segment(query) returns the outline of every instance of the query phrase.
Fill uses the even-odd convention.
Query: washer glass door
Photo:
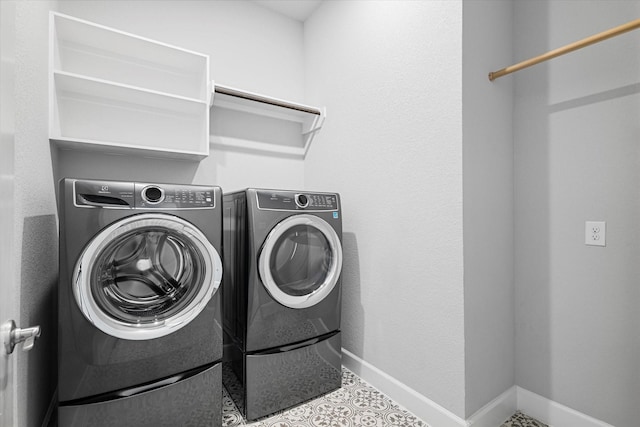
[[[105,333],[124,339],[139,340],[155,338],[167,335],[186,325],[203,310],[219,286],[222,273],[222,265],[219,255],[201,231],[185,220],[168,214],[142,214],[129,217],[102,230],[87,246],[76,264],[73,286],[75,299],[86,318]]]
[[[259,257],[259,269],[261,278],[270,295],[277,301],[290,308],[305,308],[316,304],[324,299],[336,285],[341,271],[342,261],[342,251],[340,239],[334,229],[325,221],[317,216],[302,214],[289,217],[275,226],[266,239]]]

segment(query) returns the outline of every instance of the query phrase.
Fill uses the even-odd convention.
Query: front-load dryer
[[[62,427],[131,425],[142,426],[221,426],[221,391],[222,327],[220,285],[223,267],[221,259],[222,227],[221,192],[220,187],[111,181],[62,179],[59,190],[60,249],[58,308],[58,425]]]
[[[223,381],[230,394],[245,417],[251,421],[316,397],[341,386],[341,345],[340,324],[341,308],[342,226],[339,194],[333,193],[305,192],[259,189],[249,189],[223,195],[223,214],[225,275],[223,286],[225,347]]]

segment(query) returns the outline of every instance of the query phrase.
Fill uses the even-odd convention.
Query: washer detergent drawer
[[[222,403],[221,362],[192,376],[171,384],[127,397],[122,397],[93,403],[59,406],[58,411],[58,425],[62,427],[99,427],[130,426],[143,427],[208,426],[221,427],[222,419]]]
[[[246,355],[246,415],[247,420],[253,420],[293,406],[341,387],[341,333],[337,332],[319,341],[313,340],[308,344],[301,347],[289,346],[282,347],[277,351],[266,353]]]

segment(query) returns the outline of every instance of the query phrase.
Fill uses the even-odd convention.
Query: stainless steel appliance
[[[341,387],[341,343],[340,324],[341,308],[342,226],[339,194],[331,193],[253,189],[223,195],[224,219],[225,277],[223,282],[225,363],[223,369],[223,382],[244,416],[251,421]]]
[[[221,399],[222,319],[219,287],[222,274],[221,247],[222,235],[221,192],[220,187],[93,180],[62,179],[59,192],[60,251],[58,354],[58,425],[66,427],[131,425],[150,426],[200,425],[221,426]]]

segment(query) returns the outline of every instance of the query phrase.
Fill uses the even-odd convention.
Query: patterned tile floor
[[[343,368],[342,377],[342,388],[306,403],[257,421],[247,422],[243,419],[226,390],[223,388],[223,427],[245,426],[260,427],[380,427],[392,426],[413,427],[429,427],[429,426],[379,392],[347,369]],[[532,418],[518,411],[499,427],[548,427],[547,425]],[[50,420],[49,427],[57,427],[57,416]]]
[[[516,412],[513,416],[503,423],[501,427],[549,427],[545,424],[528,416],[520,411],[516,411]]]
[[[253,422],[245,422],[225,389],[223,400],[223,427],[243,426],[262,427],[380,427],[392,426],[413,427],[430,427],[347,369],[343,368],[342,377],[342,387],[330,393],[287,410]]]
[[[330,393],[287,410],[253,422],[246,422],[241,415],[227,391],[223,389],[223,427],[245,426],[258,427],[383,427],[391,426],[412,427],[430,427],[428,425],[404,409],[350,371],[343,367],[342,376],[342,387]],[[504,422],[500,427],[549,427],[517,410],[514,415]]]

